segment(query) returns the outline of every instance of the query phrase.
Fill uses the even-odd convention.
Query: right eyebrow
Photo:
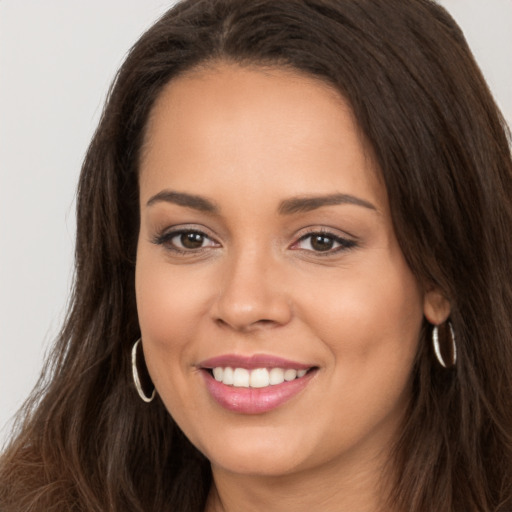
[[[218,206],[212,201],[204,197],[197,195],[174,191],[165,189],[153,196],[147,201],[146,205],[151,206],[160,202],[166,202],[212,214],[217,214],[219,210]]]
[[[295,197],[282,201],[279,207],[279,213],[283,215],[287,215],[304,212],[308,212],[325,206],[348,204],[359,206],[378,212],[377,208],[373,204],[366,200],[349,194],[342,194],[336,193],[327,195]]]

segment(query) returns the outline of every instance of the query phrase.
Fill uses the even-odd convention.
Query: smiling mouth
[[[204,377],[204,383],[212,398],[223,408],[236,413],[252,415],[266,413],[282,406],[305,389],[312,381],[319,368],[315,366],[307,368],[259,367],[247,368],[235,366],[222,366],[212,365],[211,367],[205,366],[201,367],[201,372]]]
[[[204,384],[211,397],[219,405],[223,408],[236,413],[252,415],[266,413],[282,406],[311,385],[320,369],[317,365],[296,361],[270,354],[254,354],[250,355],[236,354],[224,354],[201,361],[196,367],[202,375]]]
[[[316,367],[312,367],[308,369],[278,368],[280,367],[247,369],[240,367],[229,367],[215,366],[217,367],[205,369],[216,381],[225,385],[240,388],[265,388],[278,385],[300,379],[310,372],[316,369]]]

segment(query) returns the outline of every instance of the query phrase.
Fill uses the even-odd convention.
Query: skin
[[[221,62],[180,76],[169,83],[157,101],[148,124],[140,171],[141,221],[136,270],[137,303],[146,364],[160,398],[190,440],[211,461],[214,481],[207,509],[229,511],[316,510],[361,512],[379,510],[392,467],[385,466],[410,398],[411,373],[423,318],[438,324],[448,316],[449,306],[436,290],[424,291],[408,268],[394,234],[385,187],[345,99],[325,83],[289,70],[238,66]],[[208,393],[198,362],[223,354],[269,354],[319,367],[304,390],[277,409],[252,416],[223,409]],[[282,202],[295,197],[327,196],[345,193],[366,203],[327,204],[307,211],[280,212]],[[183,238],[169,234],[178,228],[204,232],[200,248],[176,252]],[[201,196],[215,205],[215,212],[201,210],[199,203],[185,205],[165,190]],[[333,249],[321,252],[308,234],[323,231]],[[333,237],[345,240],[340,246]]]

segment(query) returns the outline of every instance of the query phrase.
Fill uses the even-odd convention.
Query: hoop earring
[[[139,396],[144,402],[149,403],[154,399],[156,390],[154,388],[150,397],[147,397],[142,389],[141,383],[139,377],[137,366],[137,352],[138,346],[141,341],[140,337],[134,344],[132,348],[131,358],[132,368],[132,374],[135,386]]]
[[[442,355],[439,342],[439,337],[438,326],[434,325],[432,332],[432,339],[433,347],[436,357],[438,361],[442,367],[447,368],[455,365],[457,360],[457,351],[455,334],[452,326],[451,322],[447,321],[448,328],[450,333],[452,348],[452,355],[453,353],[451,364],[446,364]]]

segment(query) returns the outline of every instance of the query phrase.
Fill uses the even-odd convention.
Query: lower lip
[[[269,386],[264,388],[249,388],[229,386],[215,380],[209,372],[203,371],[202,373],[208,390],[217,403],[227,410],[243,414],[259,414],[268,412],[279,407],[295,396],[307,386],[311,379],[315,371],[310,371],[304,376],[281,384]]]

